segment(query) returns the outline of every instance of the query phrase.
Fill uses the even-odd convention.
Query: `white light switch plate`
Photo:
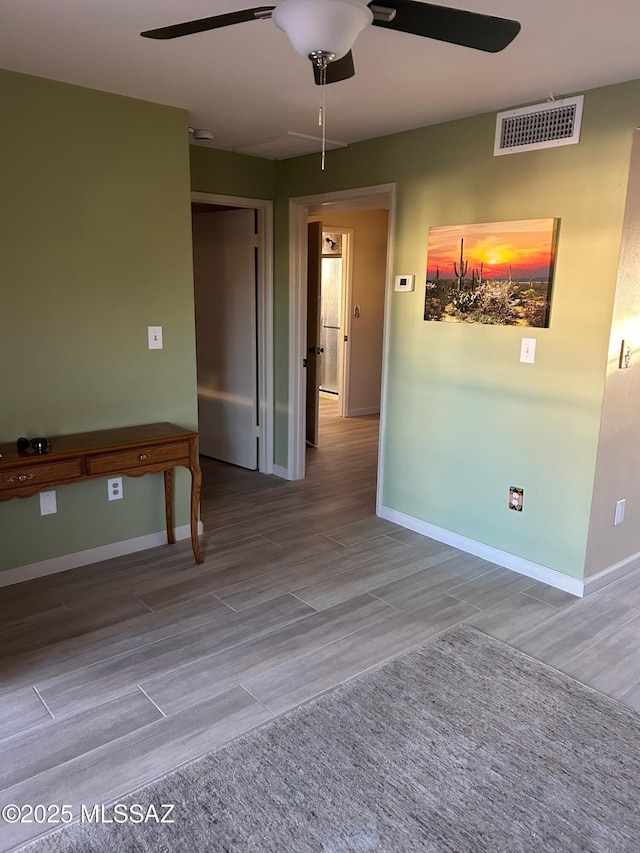
[[[536,338],[522,338],[521,348],[520,361],[524,363],[535,363],[536,342]]]
[[[148,326],[148,345],[149,349],[163,349],[163,343],[162,326]]]

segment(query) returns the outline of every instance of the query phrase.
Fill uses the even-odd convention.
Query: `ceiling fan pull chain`
[[[325,171],[326,149],[326,90],[327,68],[327,60],[323,59],[320,70],[320,96],[319,119],[319,125],[322,129],[322,142],[321,165],[321,170]]]

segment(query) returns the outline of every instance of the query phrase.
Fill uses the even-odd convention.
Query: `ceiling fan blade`
[[[338,60],[328,63],[326,71],[326,84],[338,82],[355,76],[355,70],[352,52],[350,50],[345,56]],[[320,74],[320,69],[315,63],[313,66],[316,85],[321,85]]]
[[[411,0],[382,0],[378,3],[374,2],[368,4],[374,14],[373,25],[472,48],[488,52],[498,52],[505,48],[517,35],[521,27],[520,23],[513,20]],[[375,17],[377,9],[397,12],[391,21]]]
[[[262,6],[201,19],[142,32],[141,37],[156,39],[170,39],[224,27],[269,16],[261,13],[269,13],[276,7],[272,6]]]

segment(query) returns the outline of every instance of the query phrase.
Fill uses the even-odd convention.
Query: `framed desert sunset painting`
[[[428,243],[424,319],[435,321],[542,327],[548,328],[558,226],[559,220],[555,218],[536,219],[450,226],[440,226],[429,228]]]

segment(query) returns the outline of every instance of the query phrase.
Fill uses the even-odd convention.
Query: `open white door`
[[[255,212],[249,209],[210,212],[196,212],[193,216],[194,279],[200,446],[201,454],[253,470],[258,467],[257,446],[258,409],[257,405],[256,260]]]

